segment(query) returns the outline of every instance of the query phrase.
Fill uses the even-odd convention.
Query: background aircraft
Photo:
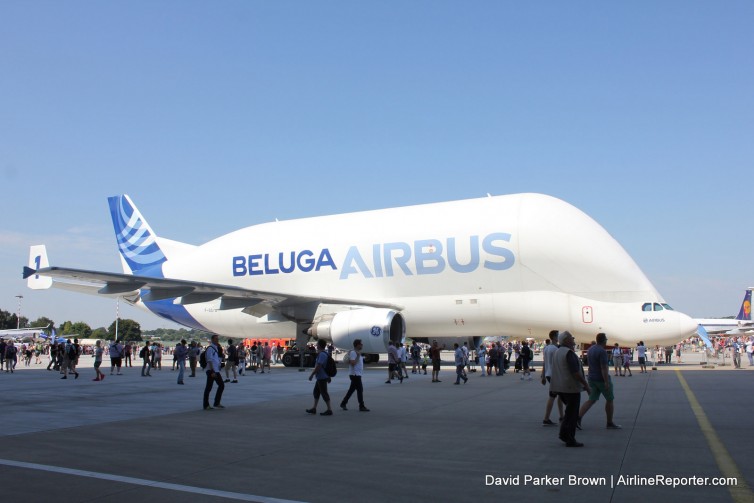
[[[708,348],[713,349],[713,345],[709,338],[710,335],[718,335],[737,336],[754,334],[754,324],[751,317],[751,306],[752,286],[745,293],[738,315],[734,318],[706,319],[693,319],[698,324],[697,333],[703,340]]]
[[[32,327],[30,328],[7,329],[0,330],[0,339],[8,340],[9,339],[17,340],[28,339],[33,339],[39,337],[46,338],[44,332],[52,327]]]
[[[539,194],[519,194],[266,223],[247,227],[197,246],[158,237],[127,195],[108,198],[124,273],[114,273],[49,266],[44,245],[31,246],[29,264],[23,271],[30,288],[41,289],[53,286],[100,295],[120,296],[131,303],[186,326],[237,338],[274,337],[296,338],[301,348],[310,336],[331,341],[338,347],[350,348],[355,337],[363,340],[365,353],[385,353],[388,340],[402,340],[406,335],[423,343],[439,338],[471,340],[475,347],[483,336],[544,339],[551,329],[570,330],[580,342],[591,342],[597,332],[607,332],[611,341],[631,345],[642,339],[648,345],[673,343],[694,334],[697,326],[688,316],[672,310],[623,248],[596,222],[576,208],[556,198]]]
[[[706,333],[710,335],[718,335],[722,334],[729,335],[743,335],[747,333],[754,333],[754,326],[751,315],[751,303],[752,291],[754,288],[751,287],[746,290],[738,315],[734,318],[704,319],[693,319],[697,324],[703,327]]]

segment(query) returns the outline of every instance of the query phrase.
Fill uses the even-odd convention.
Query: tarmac
[[[615,421],[623,426],[621,430],[606,430],[603,400],[590,409],[577,436],[585,448],[567,448],[558,439],[558,426],[542,426],[547,391],[536,371],[531,382],[510,371],[504,376],[481,376],[480,372],[470,373],[468,383],[456,386],[451,353],[445,353],[440,383],[432,383],[430,375],[412,374],[402,383],[385,384],[387,374],[384,365],[368,365],[364,377],[365,401],[371,412],[359,412],[355,395],[344,412],[338,406],[350,383],[344,366],[330,385],[334,415],[329,417],[304,413],[312,404],[310,373],[275,365],[269,374],[248,373],[225,387],[222,410],[203,411],[201,405],[205,376],[199,372],[180,387],[168,361],[150,377],[140,377],[140,366],[122,369],[123,375],[110,375],[109,366],[103,382],[92,382],[91,357],[82,357],[79,379],[61,380],[56,372],[44,370],[47,362],[0,375],[0,474],[4,502],[84,502],[117,503],[253,501],[263,503],[312,502],[482,502],[513,498],[520,500],[600,502],[675,501],[752,502],[754,482],[751,397],[754,374],[744,354],[742,371],[729,365],[702,369],[700,353],[686,353],[683,364],[662,366],[643,375],[634,363],[632,377],[615,377]]]

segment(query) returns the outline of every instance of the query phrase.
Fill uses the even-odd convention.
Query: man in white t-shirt
[[[359,406],[359,411],[366,412],[370,410],[364,405],[362,380],[363,368],[363,359],[361,352],[363,345],[361,339],[356,339],[353,343],[354,349],[349,352],[349,378],[351,383],[348,391],[340,404],[342,410],[347,410],[347,403],[355,390]]]
[[[541,375],[541,381],[543,385],[547,385],[551,380],[554,354],[559,350],[557,343],[559,330],[552,330],[549,334],[549,338],[543,350],[543,369]],[[559,422],[562,422],[564,413],[562,401],[555,392],[549,391],[549,397],[546,405],[545,416],[543,420],[543,426],[556,425],[550,418],[551,412],[556,398],[559,412]]]
[[[646,366],[646,348],[644,345],[643,341],[640,341],[636,349],[637,351],[640,368],[640,373],[647,373]]]

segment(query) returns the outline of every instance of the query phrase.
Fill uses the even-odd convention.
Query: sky
[[[32,244],[46,244],[52,265],[119,272],[120,265],[106,197],[127,192],[159,235],[197,245],[242,227],[269,221],[523,192],[545,193],[569,202],[594,218],[626,249],[669,304],[694,318],[736,315],[746,288],[754,285],[750,212],[754,149],[754,3],[747,1],[526,2],[500,1],[252,1],[134,0],[130,2],[6,0],[0,2],[0,212],[0,309],[17,313],[20,294],[22,317],[88,322],[92,327],[107,326],[115,319],[116,301],[61,291],[31,291],[20,277]],[[120,303],[120,317],[138,320],[144,329],[177,328],[174,324]]]

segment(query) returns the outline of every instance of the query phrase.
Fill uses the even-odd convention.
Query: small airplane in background
[[[693,319],[698,325],[698,334],[705,342],[708,346],[712,346],[707,336],[713,336],[720,335],[731,336],[754,335],[754,322],[752,322],[751,309],[751,300],[753,287],[749,287],[746,291],[738,315],[734,318],[702,319]]]
[[[35,338],[39,337],[46,338],[45,330],[49,332],[51,325],[47,327],[33,327],[13,329],[6,329],[0,330],[0,339],[13,339],[15,340],[29,338]]]
[[[564,201],[547,195],[526,193],[283,221],[250,226],[196,246],[159,237],[126,194],[108,198],[124,273],[116,273],[49,266],[45,245],[33,245],[23,275],[31,289],[57,287],[104,296],[119,296],[130,303],[188,327],[236,338],[295,337],[300,348],[312,337],[331,341],[336,347],[349,349],[356,338],[363,340],[363,353],[385,353],[389,340],[400,341],[406,336],[419,342],[467,340],[476,348],[485,336],[545,339],[550,329],[568,330],[581,342],[590,342],[598,332],[606,332],[612,342],[632,345],[643,339],[647,346],[677,342],[696,333],[697,323],[669,306],[621,245],[592,218]]]

